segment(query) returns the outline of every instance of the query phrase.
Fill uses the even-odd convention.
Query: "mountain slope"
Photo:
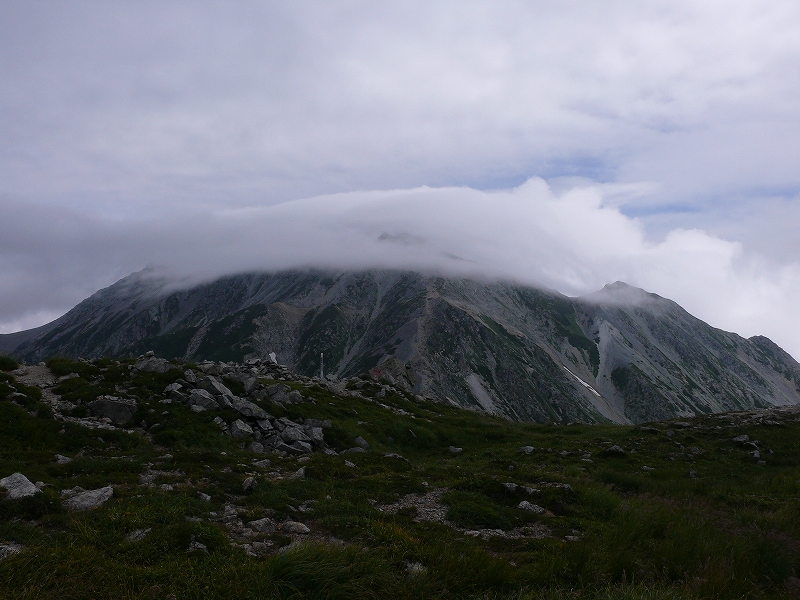
[[[338,272],[296,271],[273,274],[258,273],[234,276],[180,290],[148,272],[134,274],[87,299],[35,337],[17,345],[12,353],[32,363],[56,354],[88,357],[135,354],[151,349],[168,358],[235,360],[276,353],[280,362],[307,376],[319,373],[320,353],[324,353],[325,372],[348,377],[370,371],[387,379],[403,378],[415,391],[526,422],[634,422],[719,411],[800,403],[800,364],[766,338],[748,339],[710,327],[668,300],[621,283],[610,285],[595,294],[574,299],[549,291],[505,283],[491,283],[394,271]]]

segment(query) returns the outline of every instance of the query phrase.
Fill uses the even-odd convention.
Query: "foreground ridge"
[[[410,598],[696,598],[787,597],[800,589],[796,548],[800,542],[798,504],[800,410],[791,406],[673,419],[639,425],[525,425],[462,409],[415,394],[395,381],[372,375],[344,379],[308,377],[271,361],[168,361],[151,354],[129,359],[55,360],[23,367],[4,357],[0,364],[0,514],[0,598],[120,597],[228,598],[238,596],[284,597],[287,588],[300,596]]]

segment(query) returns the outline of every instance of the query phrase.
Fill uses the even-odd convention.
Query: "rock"
[[[624,449],[617,445],[614,445],[609,448],[601,453],[607,456],[620,457],[628,456]]]
[[[347,449],[341,451],[340,454],[361,453],[366,453],[366,449],[359,447],[355,447]]]
[[[125,539],[128,542],[137,542],[143,540],[151,530],[151,527],[146,529],[138,529],[130,533]]]
[[[187,551],[187,553],[199,552],[203,553],[208,554],[208,550],[205,545],[195,540],[192,540]]]
[[[61,465],[67,464],[71,463],[73,459],[70,458],[66,456],[64,456],[60,454],[56,454],[55,457],[56,464]]]
[[[267,386],[266,391],[269,396],[272,397],[278,394],[282,394],[284,395],[292,390],[288,385],[282,384],[274,384]]]
[[[200,389],[193,389],[188,400],[189,404],[195,406],[199,406],[206,410],[214,410],[220,407],[218,403],[208,390]]]
[[[23,546],[15,543],[4,543],[0,545],[0,560],[1,560],[13,554],[19,553],[22,550]]]
[[[207,376],[199,379],[197,383],[198,388],[205,390],[215,396],[224,396],[233,397],[234,395],[228,387],[226,386],[218,379],[214,376]]]
[[[369,444],[363,437],[359,436],[355,438],[354,443],[358,446],[366,450],[369,449]]]
[[[250,522],[246,525],[250,528],[260,533],[270,534],[275,532],[276,527],[275,522],[271,519],[267,517]]]
[[[306,427],[305,431],[311,440],[312,443],[316,445],[321,447],[325,445],[323,431],[321,427]]]
[[[317,427],[323,428],[323,429],[332,427],[332,424],[330,420],[321,420],[313,419],[309,418],[304,421],[304,425],[306,428]]]
[[[292,448],[298,452],[303,453],[309,453],[313,452],[313,447],[309,443],[302,441],[296,441],[288,445]]]
[[[281,528],[283,532],[287,533],[300,534],[306,534],[310,532],[310,528],[304,524],[299,522],[292,521],[288,521],[283,524]]]
[[[196,384],[197,382],[197,377],[194,372],[190,369],[191,370],[186,370],[184,373],[184,379],[190,384]]]
[[[281,432],[280,436],[283,441],[290,445],[294,442],[299,441],[306,442],[310,442],[311,440],[300,427],[294,426],[296,427],[287,427]]]
[[[230,426],[230,432],[233,437],[240,438],[246,438],[252,436],[253,430],[249,425],[240,419],[236,419]]]
[[[194,404],[196,405],[190,405],[190,410],[195,413],[200,413],[205,411],[206,410],[203,406]]]
[[[523,446],[519,448],[518,452],[524,454],[530,454],[536,450],[533,446]]]
[[[242,485],[243,492],[251,492],[257,487],[257,483],[254,477],[250,476],[245,479]]]
[[[516,491],[517,490],[519,486],[515,483],[511,482],[505,482],[507,483],[502,483],[502,486],[508,491],[512,493]]]
[[[544,508],[538,505],[531,503],[527,501],[521,501],[516,508],[532,512],[536,514],[542,514],[546,512]]]
[[[463,448],[459,447],[451,446],[449,448],[449,452],[453,454],[459,454],[463,452]]]
[[[95,508],[103,504],[113,496],[113,488],[109,486],[97,489],[81,492],[72,496],[63,502],[64,508],[75,511],[82,511]]]
[[[88,407],[94,416],[108,418],[113,423],[117,425],[124,425],[131,421],[138,410],[138,406],[135,400],[106,395],[88,404]]]
[[[265,458],[265,459],[258,460],[253,462],[253,465],[260,468],[266,468],[272,465],[270,460]]]
[[[257,421],[257,424],[259,428],[263,431],[269,431],[273,430],[273,428],[269,420],[267,419],[262,419]]]
[[[0,480],[0,487],[7,489],[7,499],[13,500],[32,496],[39,491],[33,483],[22,474],[17,472]]]
[[[412,577],[425,576],[428,572],[428,568],[418,562],[405,561],[405,569],[409,577],[414,578]]]
[[[259,442],[254,442],[252,443],[251,443],[249,448],[251,452],[262,454],[265,452],[265,448],[263,444]]]
[[[746,443],[750,441],[750,439],[748,435],[742,435],[735,437],[732,441],[736,443],[742,444]]]
[[[134,364],[134,369],[143,372],[160,373],[164,373],[171,369],[178,367],[170,364],[167,360],[155,357],[156,356],[146,356],[145,358]]]
[[[306,467],[301,467],[300,469],[288,476],[287,477],[286,479],[291,480],[305,479]]]
[[[197,365],[199,370],[208,375],[212,375],[216,376],[221,374],[221,370],[220,366],[213,362],[206,361]]]
[[[645,465],[641,467],[641,470],[647,472],[656,470],[653,468]]]
[[[77,494],[85,491],[85,489],[79,486],[75,486],[74,488],[61,490],[60,495],[63,498],[69,498],[74,496]]]
[[[231,403],[231,407],[240,414],[245,417],[263,420],[269,420],[273,417],[263,409],[252,402],[234,396],[230,399]]]
[[[172,391],[169,393],[169,397],[168,401],[162,400],[161,402],[171,403],[173,400],[174,402],[187,403],[188,401],[188,396],[184,393],[180,391]]]
[[[391,458],[403,461],[409,464],[410,464],[410,461],[401,455],[396,453],[387,453],[389,454],[384,454],[384,458]]]
[[[344,465],[350,468],[356,468],[356,465],[350,461],[349,460],[345,460]]]
[[[202,500],[206,502],[210,502],[211,500],[211,496],[202,492],[198,492],[198,497]]]
[[[172,383],[166,386],[163,393],[167,394],[171,392],[176,391],[176,392],[182,389],[183,387],[181,384],[176,382],[177,383]]]

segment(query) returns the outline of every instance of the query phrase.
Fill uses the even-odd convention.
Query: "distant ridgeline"
[[[179,290],[146,272],[136,273],[91,296],[61,318],[35,330],[0,336],[0,349],[32,364],[56,355],[73,357],[130,356],[153,350],[159,357],[239,362],[251,356],[266,359],[274,351],[280,363],[308,376],[319,374],[321,352],[327,373],[345,377],[371,372],[417,393],[521,421],[552,422],[639,422],[731,410],[800,404],[800,364],[766,337],[744,338],[712,327],[687,313],[676,303],[619,282],[582,298],[570,298],[549,290],[397,271],[330,272],[293,271],[232,276]]]

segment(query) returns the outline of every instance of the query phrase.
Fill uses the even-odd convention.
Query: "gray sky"
[[[336,267],[405,266],[508,277],[577,295],[619,279],[673,299],[711,324],[746,335],[765,334],[800,358],[800,61],[800,4],[793,2],[397,2],[47,2],[0,0],[0,332],[47,323],[99,288],[150,264],[199,279],[237,271],[311,265]]]

